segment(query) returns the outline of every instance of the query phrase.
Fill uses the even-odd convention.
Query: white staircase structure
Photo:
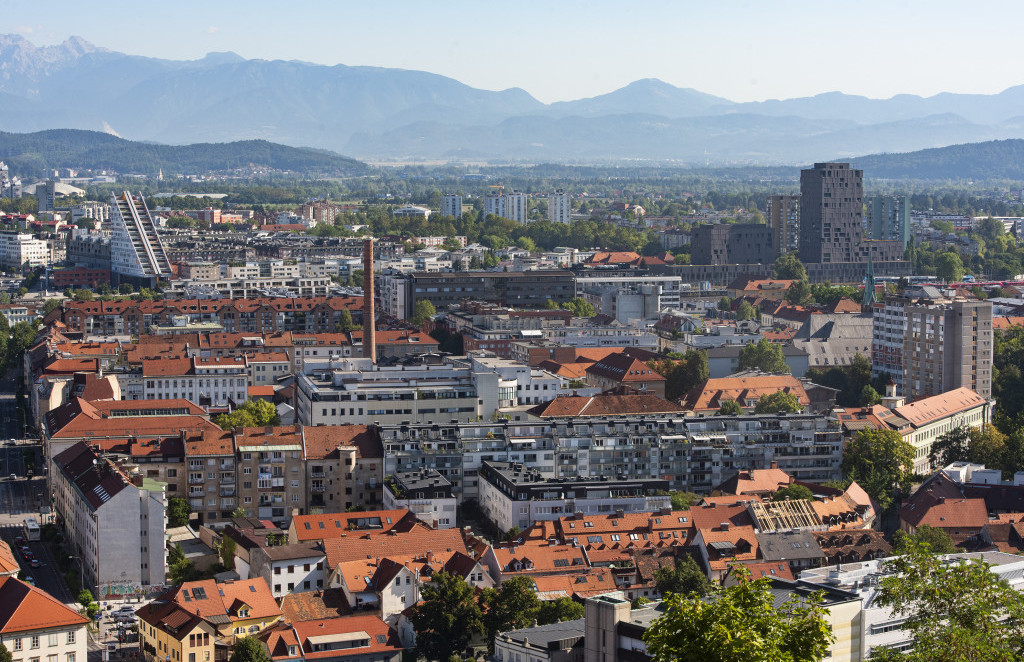
[[[142,196],[132,196],[128,191],[113,196],[111,207],[111,270],[113,274],[139,279],[149,279],[153,281],[170,278],[172,272],[170,263],[154,222]]]

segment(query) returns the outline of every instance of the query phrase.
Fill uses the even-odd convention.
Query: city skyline
[[[206,5],[186,1],[173,13],[117,1],[83,12],[68,2],[49,3],[43,16],[37,3],[15,0],[5,12],[9,32],[19,34],[38,46],[52,45],[77,35],[99,47],[136,55],[172,59],[198,59],[210,52],[232,51],[248,59],[300,60],[320,64],[389,67],[433,72],[482,89],[522,88],[544,103],[590,97],[614,91],[638,79],[652,78],[739,102],[802,97],[834,91],[880,99],[903,93],[930,96],[943,92],[993,94],[1023,82],[990,63],[1014,61],[1015,27],[1024,16],[1024,9],[991,2],[973,3],[969,11],[951,2],[930,2],[924,15],[917,4],[862,3],[854,13],[841,6],[815,6],[813,16],[801,2],[737,3],[725,8],[697,3],[631,3],[628,15],[640,18],[636,26],[623,25],[622,4],[567,2],[551,7],[536,3],[517,4],[513,15],[507,6],[449,2],[441,12],[434,6],[399,1],[386,6],[348,3],[298,7],[261,2]],[[985,49],[937,48],[937,40],[984,34]],[[119,22],[129,15],[134,23],[162,26],[160,30],[122,30]],[[835,62],[844,62],[843,76],[835,76]],[[886,48],[867,48],[871,43],[884,43]]]

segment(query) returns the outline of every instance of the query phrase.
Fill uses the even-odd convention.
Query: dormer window
[[[288,648],[288,655],[291,656],[296,656],[297,654],[297,647],[291,644]]]
[[[239,609],[238,614],[239,618],[247,618],[249,615],[249,609],[244,607]]]

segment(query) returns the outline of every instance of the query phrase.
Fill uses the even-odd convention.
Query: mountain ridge
[[[828,154],[866,154],[884,150],[908,151],[982,140],[1024,138],[1024,85],[1011,86],[994,95],[941,93],[927,97],[903,94],[880,100],[836,91],[792,99],[738,102],[648,77],[595,97],[544,104],[519,87],[495,91],[477,89],[447,76],[415,70],[243,58],[232,52],[212,52],[197,60],[168,60],[125,54],[97,47],[78,36],[54,46],[37,47],[20,35],[0,35],[0,130],[24,133],[52,129],[110,130],[131,140],[183,145],[260,139],[296,147],[305,145],[373,160],[459,158],[461,154],[487,160],[571,160],[580,158],[663,161],[691,164],[741,165],[813,162]],[[940,124],[935,118],[947,115],[958,119]]]

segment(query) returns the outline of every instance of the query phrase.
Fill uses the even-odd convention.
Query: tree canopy
[[[474,589],[460,576],[440,572],[434,574],[429,583],[424,584],[421,593],[421,601],[412,608],[410,619],[416,632],[416,649],[418,654],[430,660],[448,660],[453,654],[460,653],[466,648],[474,635],[482,633],[484,626],[482,612],[474,597]]]
[[[888,429],[880,430],[865,429],[858,432],[843,450],[842,468],[845,476],[858,482],[867,493],[877,501],[882,510],[886,510],[894,501],[897,495],[905,492],[909,486],[913,471],[915,454],[913,446],[897,431]]]
[[[946,554],[955,552],[956,548],[951,537],[945,530],[926,524],[922,524],[916,528],[914,533],[910,534],[902,530],[897,530],[893,536],[893,551],[897,553],[905,553],[912,552],[915,548],[923,543],[928,545],[928,550],[935,554]]]
[[[665,614],[654,622],[644,635],[648,653],[654,662],[820,662],[827,653],[833,639],[826,611],[818,594],[806,599],[793,596],[781,605],[776,605],[769,578],[751,579],[745,568],[736,567],[739,584],[724,588],[715,588],[707,598],[677,594],[670,595],[664,602]]]
[[[745,345],[740,352],[738,362],[739,370],[758,370],[768,373],[789,373],[790,369],[786,363],[781,346],[763,338],[757,342]]]
[[[774,264],[774,272],[775,278],[783,280],[807,280],[807,270],[794,253],[787,253],[778,257]]]
[[[229,662],[272,662],[270,657],[260,640],[254,636],[241,637],[236,639],[232,647]]]
[[[796,413],[803,411],[803,407],[800,402],[798,397],[785,391],[780,390],[773,393],[762,396],[758,401],[754,413],[759,414]]]
[[[666,379],[666,392],[665,397],[670,400],[676,400],[708,379],[709,373],[707,353],[702,350],[691,349],[681,356],[672,355],[677,358],[667,357],[649,361],[648,365]]]
[[[213,421],[221,428],[227,430],[243,427],[256,427],[280,425],[280,416],[272,403],[264,400],[249,400],[232,412],[217,416]]]
[[[418,328],[422,328],[426,321],[433,318],[437,313],[436,309],[432,302],[426,299],[418,299],[414,306],[414,313],[409,322]]]
[[[719,412],[718,410],[718,415],[742,415],[744,411],[740,404],[736,400],[730,399],[726,399],[721,402]]]
[[[875,603],[892,610],[895,616],[906,619],[902,627],[912,636],[913,649],[905,652],[882,650],[873,654],[872,659],[887,662],[957,662],[969,660],[984,660],[988,662],[1009,662],[1024,658],[1024,601],[1017,590],[995,574],[986,562],[975,560],[947,563],[931,552],[926,544],[915,543],[906,548],[903,555],[894,557],[886,563],[886,570],[891,573],[878,583]]]
[[[691,556],[686,556],[675,560],[674,567],[666,567],[658,568],[653,575],[657,589],[664,597],[669,594],[694,595],[702,596],[707,595],[711,588],[711,584],[704,572]]]

